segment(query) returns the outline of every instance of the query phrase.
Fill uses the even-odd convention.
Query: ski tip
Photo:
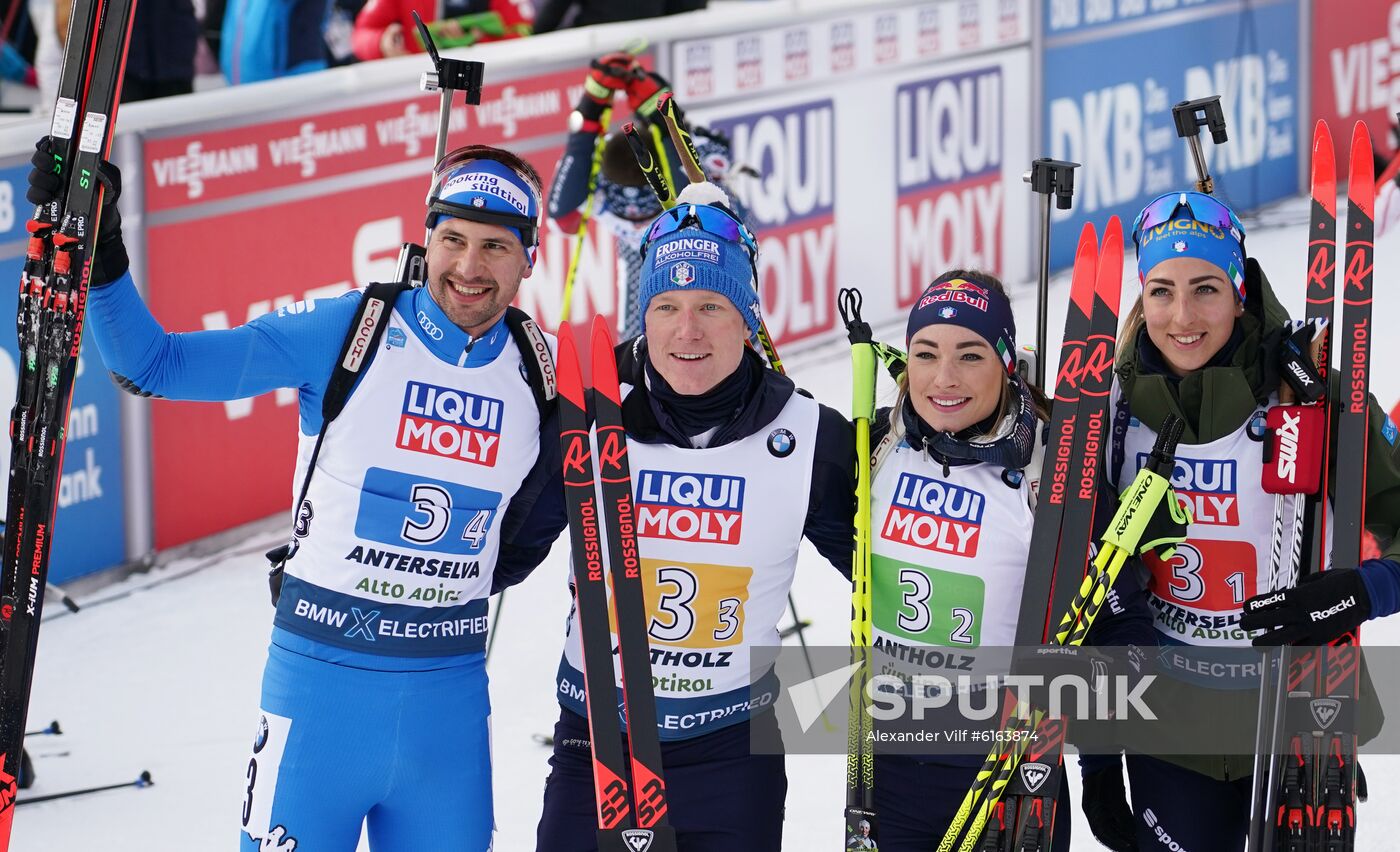
[[[556,372],[559,394],[580,409],[584,407],[583,381],[575,336],[571,325],[567,320],[561,323],[556,331],[557,347]]]
[[[1312,151],[1311,178],[1311,190],[1314,203],[1322,205],[1324,210],[1335,220],[1337,211],[1335,151],[1330,130],[1325,120],[1319,119],[1315,127]]]
[[[1121,296],[1123,277],[1124,250],[1122,226],[1119,218],[1115,215],[1110,218],[1106,228],[1099,256],[1096,279],[1095,290],[1096,296],[1117,313]]]
[[[620,405],[620,395],[614,342],[609,322],[602,315],[596,315],[593,320],[591,341],[592,353],[592,377],[595,393],[601,393]]]
[[[1365,121],[1359,120],[1354,125],[1351,143],[1349,169],[1348,203],[1357,205],[1368,218],[1373,218],[1373,210],[1375,177],[1371,138],[1368,126]]]
[[[1097,274],[1099,244],[1096,230],[1091,222],[1086,222],[1081,231],[1080,237],[1072,273],[1070,299],[1086,318],[1091,315]]]

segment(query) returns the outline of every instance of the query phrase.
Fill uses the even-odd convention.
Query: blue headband
[[[932,325],[947,324],[967,328],[985,339],[998,354],[1008,372],[1014,371],[1016,329],[1009,299],[997,291],[960,278],[937,282],[928,287],[915,304],[909,315],[906,334],[906,348],[917,331]]]
[[[1145,207],[1134,230],[1140,282],[1145,283],[1148,273],[1161,262],[1178,257],[1189,257],[1204,260],[1221,269],[1234,288],[1241,302],[1245,297],[1245,260],[1243,228],[1228,207],[1210,196],[1195,192],[1178,192],[1160,196]]]
[[[472,159],[452,168],[443,175],[429,200],[428,228],[434,228],[443,215],[502,226],[512,230],[520,240],[532,266],[538,241],[539,195],[525,178],[503,163],[489,159]]]
[[[738,310],[750,332],[751,339],[758,336],[761,321],[759,298],[754,279],[754,266],[744,245],[694,227],[686,227],[656,239],[648,245],[641,274],[639,301],[644,331],[648,305],[653,298],[663,292],[682,290],[709,290],[726,297]]]

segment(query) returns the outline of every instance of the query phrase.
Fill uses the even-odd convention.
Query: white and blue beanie
[[[647,312],[651,300],[660,293],[681,290],[706,290],[716,292],[728,299],[741,314],[750,332],[750,339],[757,338],[761,324],[760,303],[754,275],[755,268],[745,247],[695,227],[688,227],[659,238],[648,246],[641,275],[640,307],[644,332]]]
[[[426,226],[431,230],[443,216],[503,226],[515,232],[523,244],[531,266],[535,259],[535,249],[538,244],[539,194],[528,180],[505,164],[492,159],[472,159],[455,166],[444,173],[429,200]]]

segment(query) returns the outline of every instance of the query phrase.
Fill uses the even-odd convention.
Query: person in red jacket
[[[458,47],[476,43],[521,37],[530,34],[534,18],[533,4],[528,0],[368,0],[355,19],[352,41],[354,54],[363,61],[423,52],[412,16],[415,10],[426,24],[440,48]]]

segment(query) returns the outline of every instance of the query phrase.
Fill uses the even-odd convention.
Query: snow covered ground
[[[279,517],[202,544],[201,551],[90,594],[76,617],[50,601],[30,714],[31,730],[59,718],[66,734],[29,739],[39,781],[30,796],[132,779],[148,768],[157,783],[145,790],[124,790],[23,807],[15,818],[14,849],[65,852],[183,852],[234,848],[243,789],[243,762],[254,734],[260,676],[271,619],[262,552],[286,535]],[[553,682],[567,609],[566,550],[561,541],[545,564],[507,597],[491,663],[498,851],[532,850],[549,750],[533,738],[551,731],[557,712]],[[836,756],[790,756],[785,850],[807,850],[834,843],[843,801],[843,758]],[[1246,221],[1251,253],[1260,258],[1289,309],[1300,312],[1305,249],[1306,200],[1294,199]],[[809,548],[805,550],[794,590],[803,617],[813,621],[809,642],[836,645],[847,641],[849,586]],[[1400,815],[1385,806],[1400,799],[1400,759],[1366,757],[1372,802],[1360,808],[1359,850],[1394,849]],[[845,410],[849,405],[849,369],[844,346],[788,355],[796,379],[823,401]],[[1387,408],[1400,398],[1400,372],[1383,366],[1400,363],[1400,335],[1373,337],[1374,391]],[[1016,289],[1022,339],[1033,337],[1034,288]],[[1400,644],[1400,618],[1367,627],[1367,644]],[[1062,276],[1052,287],[1050,327],[1054,336],[1062,326],[1068,280]],[[1400,262],[1400,234],[1391,234],[1377,245],[1382,268]],[[1379,297],[1378,325],[1390,326],[1400,317],[1400,301]],[[1075,808],[1075,849],[1097,848]],[[1125,291],[1125,303],[1137,293],[1134,275]],[[903,330],[885,329],[892,340]]]

